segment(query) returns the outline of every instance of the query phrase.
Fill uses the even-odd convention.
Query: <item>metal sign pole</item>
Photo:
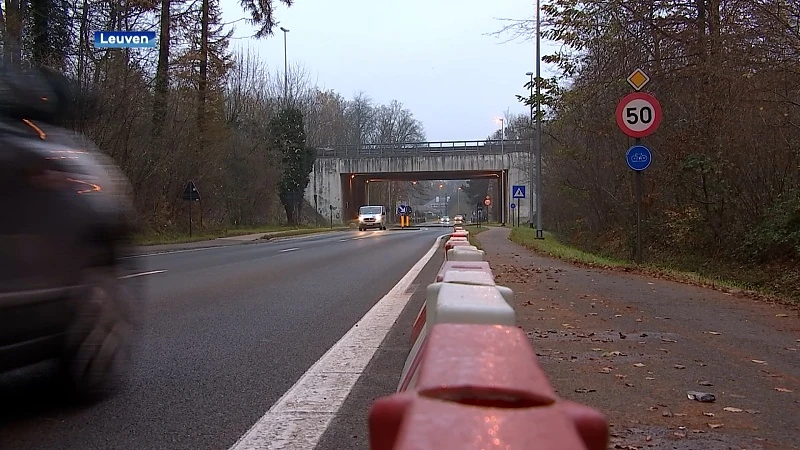
[[[641,264],[643,259],[642,250],[642,216],[643,176],[642,171],[636,171],[635,176],[635,189],[637,222],[636,227],[636,263]],[[640,145],[641,141],[641,138],[635,138],[635,145]]]
[[[191,239],[192,235],[192,201],[189,201],[189,236]]]

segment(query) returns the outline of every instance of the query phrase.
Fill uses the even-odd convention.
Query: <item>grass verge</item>
[[[733,294],[774,302],[796,306],[800,305],[800,300],[791,296],[751,287],[748,283],[731,278],[711,276],[694,272],[683,271],[657,264],[646,264],[638,265],[630,261],[606,257],[583,251],[565,244],[557,240],[551,233],[545,232],[544,239],[536,239],[535,230],[527,227],[519,227],[511,229],[510,240],[538,253],[551,257],[563,260],[580,266],[616,270],[647,275],[713,289]]]
[[[261,238],[267,240],[279,238],[305,235],[325,232],[350,230],[350,227],[336,227],[332,228],[328,227],[328,228],[299,229],[281,231],[270,233],[266,235]]]
[[[480,243],[477,239],[476,236],[481,233],[491,228],[487,226],[476,227],[478,226],[468,226],[463,227],[470,232],[467,237],[471,245],[472,245],[482,250],[483,249]]]
[[[231,237],[251,234],[268,233],[274,237],[274,234],[289,233],[288,236],[328,231],[331,231],[330,227],[314,227],[266,226],[261,227],[240,227],[223,229],[205,230],[193,232],[191,237],[187,232],[146,233],[136,236],[132,245],[141,246],[168,244],[176,244],[211,240],[224,237]],[[339,229],[349,229],[345,227],[334,227],[334,230]]]

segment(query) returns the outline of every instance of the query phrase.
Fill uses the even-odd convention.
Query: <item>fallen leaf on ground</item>
[[[626,375],[620,374],[616,374],[616,377],[623,379],[621,378],[625,378],[628,376]]]
[[[747,409],[744,411],[750,414],[759,414],[759,412],[760,411],[751,409]]]
[[[743,411],[742,409],[733,407],[726,407],[725,406],[724,411],[737,413]]]
[[[776,317],[780,317],[782,318],[789,317],[789,315],[787,314],[783,314],[783,313],[781,314],[776,314]]]
[[[703,415],[709,417],[714,417],[715,415],[714,413],[708,412],[704,412]]]
[[[779,392],[790,393],[794,392],[793,391],[786,388],[778,387],[776,387],[775,390]]]
[[[723,426],[723,424],[715,424],[709,423],[708,426],[713,429],[719,428]]]
[[[713,384],[711,382],[703,380],[699,381],[698,380],[698,384],[702,386],[713,386]]]
[[[675,343],[678,341],[670,339],[662,338],[661,341],[667,343]]]
[[[755,359],[751,360],[752,362],[760,364],[766,364],[766,361],[760,360],[756,360]]]
[[[613,369],[609,367],[604,367],[600,369],[599,372],[602,373],[606,374],[611,373],[611,372]]]
[[[655,380],[655,378],[651,377],[647,377],[644,379],[649,380]]]
[[[712,331],[708,331],[707,333],[713,335],[721,335],[721,333]]]
[[[625,385],[625,386],[630,387],[635,387],[634,384],[626,382]]]
[[[578,393],[585,393],[596,392],[596,390],[594,389],[578,388],[580,389],[575,389],[575,392]]]
[[[616,318],[621,317],[623,316],[619,314],[618,314],[613,317],[618,317]]]
[[[636,363],[632,365],[635,367],[645,367],[645,364],[641,363]]]
[[[687,368],[683,365],[676,364],[675,366],[674,364],[674,368],[677,369],[683,369]]]

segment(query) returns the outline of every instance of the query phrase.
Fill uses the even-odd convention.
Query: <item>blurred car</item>
[[[55,125],[62,114],[68,114],[72,93],[64,90],[66,83],[51,74],[32,73],[23,74],[4,71],[0,73],[0,87],[7,95],[0,104],[0,209],[4,215],[0,223],[0,372],[6,372],[48,360],[57,360],[65,387],[82,399],[91,400],[108,393],[124,379],[130,362],[140,292],[135,281],[123,279],[134,268],[135,259],[124,258],[134,228],[132,220],[131,189],[122,173],[86,139]],[[49,104],[39,106],[39,98]]]
[[[455,226],[456,225],[462,225],[464,222],[464,217],[461,215],[456,215],[453,220]]]
[[[449,216],[443,216],[441,219],[441,223],[445,224],[449,224],[450,223],[450,219]]]

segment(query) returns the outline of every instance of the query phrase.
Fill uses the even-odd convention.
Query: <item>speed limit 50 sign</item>
[[[651,95],[639,92],[629,94],[622,98],[617,107],[616,112],[616,120],[618,125],[622,132],[628,136],[635,138],[642,138],[650,135],[657,129],[661,121],[662,115],[661,107],[656,98]]]

